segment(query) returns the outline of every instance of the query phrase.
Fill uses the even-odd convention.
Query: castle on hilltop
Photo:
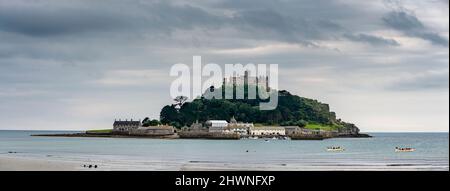
[[[270,90],[269,81],[269,77],[267,76],[257,76],[255,77],[249,76],[249,72],[247,71],[245,71],[244,76],[234,75],[232,77],[223,79],[223,84],[226,85],[242,86],[246,84],[249,85],[253,85],[259,87],[264,87],[267,89],[265,90]]]

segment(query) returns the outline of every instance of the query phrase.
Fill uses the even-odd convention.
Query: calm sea
[[[266,142],[262,139],[254,140],[197,140],[179,139],[173,140],[151,139],[117,138],[32,137],[31,134],[66,133],[54,131],[9,131],[1,130],[0,135],[0,155],[67,161],[98,164],[102,168],[110,170],[449,170],[449,133],[370,133],[374,138],[339,138],[317,141],[270,140]],[[416,152],[402,153],[393,152],[396,146],[417,148]],[[326,146],[340,146],[345,148],[345,152],[326,152]]]

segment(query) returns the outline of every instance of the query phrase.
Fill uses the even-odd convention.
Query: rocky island
[[[212,87],[201,97],[188,102],[186,97],[180,96],[174,99],[174,104],[164,106],[160,113],[160,120],[151,120],[147,118],[141,121],[125,120],[114,120],[113,129],[101,130],[95,130],[72,134],[46,135],[37,135],[44,136],[89,137],[124,137],[147,138],[199,138],[206,139],[277,138],[288,138],[292,140],[320,140],[329,138],[350,137],[358,138],[371,136],[367,134],[362,134],[357,126],[337,118],[335,112],[330,111],[329,105],[315,100],[294,95],[285,90],[277,91],[279,98],[278,106],[273,110],[259,110],[258,103],[264,101],[263,99],[206,99],[205,95],[209,92],[220,91],[224,93],[227,86],[216,89]],[[247,85],[245,93],[247,96]]]

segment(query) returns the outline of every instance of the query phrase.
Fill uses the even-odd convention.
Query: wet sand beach
[[[74,171],[83,170],[79,164],[70,162],[58,161],[42,159],[31,158],[19,157],[10,157],[0,156],[0,171]]]
[[[63,161],[59,159],[55,160],[41,158],[18,156],[20,157],[0,156],[0,171],[116,171],[134,171],[147,170],[162,171],[166,170],[185,171],[279,171],[365,171],[388,171],[392,170],[399,171],[419,171],[423,170],[430,171],[436,170],[441,171],[441,170],[448,171],[448,167],[436,166],[432,166],[425,164],[356,164],[327,164],[323,163],[293,164],[237,164],[216,162],[204,161],[192,161],[169,163],[162,161],[124,161],[98,160],[94,162],[78,161]],[[89,168],[85,165],[91,163],[98,164],[98,168]]]

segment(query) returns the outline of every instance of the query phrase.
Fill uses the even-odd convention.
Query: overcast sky
[[[170,103],[169,90],[173,78],[169,76],[170,67],[177,63],[192,64],[192,55],[202,55],[203,63],[232,64],[238,63],[279,64],[279,87],[301,96],[312,98],[330,104],[331,109],[343,120],[355,123],[363,131],[449,131],[449,0],[385,1],[337,0],[333,1],[311,0],[289,0],[267,1],[263,0],[235,1],[216,0],[208,1],[167,1],[109,0],[105,1],[23,0],[0,0],[0,129],[37,129],[78,130],[111,128],[115,118],[141,119],[145,117],[158,118],[161,107]]]

